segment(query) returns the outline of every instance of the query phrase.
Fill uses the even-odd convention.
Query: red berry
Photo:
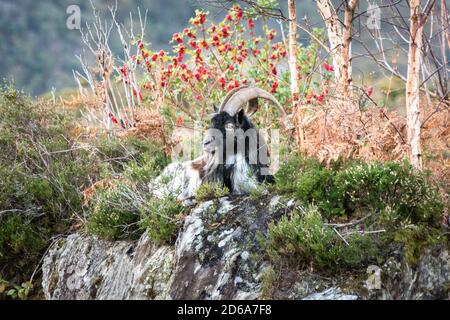
[[[333,72],[334,71],[334,67],[333,66],[326,63],[323,64],[325,70],[331,72]]]
[[[279,85],[279,83],[275,81],[276,82],[273,82],[271,89],[271,93],[275,93],[276,92]]]
[[[248,28],[250,29],[254,28],[255,25],[252,18],[249,18],[247,22]]]

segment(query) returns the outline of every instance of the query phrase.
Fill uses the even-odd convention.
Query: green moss
[[[428,227],[424,225],[411,225],[403,229],[394,232],[392,236],[389,237],[394,241],[403,245],[404,253],[406,259],[409,264],[414,266],[418,263],[420,256],[424,249],[433,245],[440,244],[448,244],[448,240],[446,236],[441,236],[439,231],[435,229]]]
[[[272,293],[277,283],[277,281],[279,277],[277,273],[273,267],[271,266],[270,266],[265,269],[264,270],[261,277],[261,298],[264,299],[271,299],[272,297]]]

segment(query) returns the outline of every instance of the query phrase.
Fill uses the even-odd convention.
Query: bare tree
[[[293,103],[293,109],[298,111],[296,112],[301,112],[299,108],[297,108],[298,101],[299,87],[298,81],[297,60],[297,20],[296,7],[295,0],[289,0],[288,3],[289,30],[288,41],[288,60],[290,75],[290,85],[291,95]],[[298,117],[302,118],[302,114],[298,114],[295,119],[297,131],[297,142],[301,149],[304,149],[304,138],[305,140],[303,129],[299,127],[298,123],[301,123],[301,118],[299,122],[297,118]]]
[[[405,82],[405,90],[407,122],[407,138],[402,137],[402,132],[396,130],[404,144],[405,149],[410,149],[410,161],[419,170],[422,166],[420,136],[421,127],[431,116],[443,108],[449,108],[449,69],[448,49],[450,42],[449,18],[446,1],[440,0],[440,11],[436,0],[423,0],[422,6],[420,0],[395,0],[379,1],[377,5],[370,3],[365,11],[359,0],[316,0],[316,5],[325,25],[328,38],[328,45],[313,37],[307,26],[297,23],[296,27],[310,35],[312,40],[317,42],[333,60],[337,98],[344,100],[344,105],[353,114],[357,114],[354,109],[353,92],[357,86],[353,82],[353,60],[357,58],[369,58],[381,67],[379,71],[389,78],[397,77]],[[295,9],[295,1],[288,1],[289,19],[275,9],[262,7],[260,1],[246,0],[244,2],[263,15],[289,23],[290,34],[289,41],[289,66],[291,71],[294,58],[291,53],[296,50],[291,48],[293,40],[291,36],[294,29],[292,15]],[[425,96],[430,106],[438,100],[431,114],[421,118],[420,96]],[[363,88],[359,88],[363,95],[362,99],[368,100],[371,104],[376,105],[376,101],[372,100]],[[377,27],[369,27],[369,20],[377,11]],[[365,52],[352,52],[352,42],[357,42]],[[291,72],[291,91],[295,94],[295,80]],[[372,37],[373,43],[361,34],[366,29],[368,35]],[[294,114],[297,128],[301,119]],[[213,0],[224,5],[231,1]],[[403,63],[398,64],[401,59],[408,62],[405,69]]]
[[[330,45],[330,53],[333,59],[334,70],[335,74],[335,79],[344,100],[347,101],[352,98],[352,92],[351,88],[352,84],[352,59],[351,54],[352,34],[354,13],[358,4],[358,0],[341,1],[344,8],[344,20],[342,25],[341,25],[337,11],[330,0],[318,0],[316,1],[319,12],[325,23]]]
[[[143,41],[147,16],[147,11],[143,18],[138,7],[140,27],[139,37],[134,34],[132,14],[130,14],[131,25],[128,31],[122,24],[117,21],[117,3],[109,7],[110,19],[103,19],[100,13],[91,2],[94,19],[93,23],[86,23],[85,30],[81,30],[82,41],[88,50],[95,58],[95,65],[91,65],[86,57],[81,55],[77,56],[83,72],[73,71],[73,75],[78,84],[81,97],[85,98],[90,95],[95,104],[99,104],[102,109],[102,119],[97,118],[96,109],[89,109],[87,117],[97,123],[101,123],[103,128],[109,131],[112,127],[113,122],[124,128],[135,127],[135,111],[137,106],[141,104],[140,90],[136,76],[137,60],[132,57],[139,54],[138,50],[131,52],[132,48],[129,44],[133,41]],[[110,47],[111,36],[115,30],[123,50],[123,59],[115,57]],[[121,75],[121,83],[116,83],[112,78],[114,74]],[[88,90],[81,84],[88,83]]]
[[[408,64],[406,86],[406,99],[407,121],[407,131],[408,139],[411,149],[411,163],[418,169],[422,168],[420,137],[421,122],[420,121],[420,94],[419,90],[420,84],[421,50],[423,46],[423,37],[424,27],[432,9],[435,1],[429,1],[422,12],[420,0],[409,0],[410,12],[410,24],[409,35]]]

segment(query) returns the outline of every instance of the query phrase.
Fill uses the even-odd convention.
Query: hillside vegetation
[[[91,52],[92,59],[83,60],[85,74],[79,78],[79,92],[59,97],[33,98],[6,82],[0,90],[0,294],[0,298],[13,299],[42,298],[41,269],[43,258],[51,248],[58,247],[68,235],[77,233],[76,239],[102,240],[102,248],[120,241],[133,243],[143,237],[156,247],[171,250],[197,205],[208,204],[201,214],[202,223],[215,235],[225,233],[227,223],[236,226],[242,221],[258,254],[255,260],[270,267],[261,280],[265,297],[275,297],[276,282],[289,282],[288,276],[296,272],[313,271],[326,278],[329,274],[360,276],[370,264],[383,264],[392,252],[399,252],[413,268],[426,248],[436,245],[449,249],[450,167],[449,163],[450,113],[437,98],[420,96],[423,106],[422,121],[423,171],[410,165],[406,120],[382,89],[385,83],[371,86],[361,82],[349,101],[338,100],[332,60],[317,41],[300,42],[293,64],[298,72],[298,92],[292,95],[284,29],[253,11],[233,5],[223,16],[200,10],[185,10],[167,1],[142,1],[149,8],[169,6],[177,9],[163,13],[175,18],[169,28],[150,11],[150,32],[160,38],[154,42],[135,36],[123,49],[117,39],[111,43],[117,50],[107,51],[104,43]],[[178,201],[174,194],[160,199],[153,196],[149,185],[171,161],[172,152],[193,127],[204,132],[216,107],[228,93],[244,85],[255,85],[274,95],[284,110],[262,101],[251,119],[258,128],[276,129],[280,136],[280,166],[273,184],[262,184],[246,196],[234,196],[222,185],[206,182],[197,191],[190,206]],[[49,79],[51,74],[62,72],[61,83],[66,81],[73,62],[63,53],[67,48],[60,43],[54,44],[57,60],[39,50],[60,35],[75,48],[75,38],[65,30],[62,36],[54,25],[38,24],[67,3],[62,1],[55,4],[37,2],[28,6],[33,13],[27,21],[17,20],[19,34],[48,33],[49,40],[29,42],[36,54],[32,58],[23,56],[24,64],[17,64],[10,60],[23,47],[0,44],[0,52],[9,52],[0,63],[0,68],[8,75],[16,65],[23,69],[23,79],[16,81],[34,92],[44,92],[49,84],[39,79]],[[224,217],[218,208],[224,196],[264,212],[274,196],[291,205],[289,210],[278,207],[266,217],[255,218],[260,227],[236,215],[245,213],[245,208],[229,209]],[[311,37],[326,42],[327,36],[322,28],[311,28]],[[198,255],[205,261],[215,261],[212,250]],[[10,41],[18,41],[14,30],[8,36]],[[133,3],[119,3],[126,12]],[[0,19],[0,26],[6,29],[9,20]],[[283,113],[288,114],[288,121],[282,122]],[[395,97],[402,101],[405,92]],[[16,4],[10,4],[9,10],[15,10]],[[125,19],[122,12],[116,19]]]

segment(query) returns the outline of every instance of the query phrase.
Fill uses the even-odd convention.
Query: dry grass
[[[409,158],[410,149],[407,142],[406,123],[406,118],[395,111],[389,112],[377,107],[370,108],[363,112],[358,110],[348,111],[337,103],[331,102],[321,109],[316,109],[305,116],[303,120],[305,135],[305,152],[309,155],[328,163],[341,157],[362,159],[366,161],[376,160],[381,161],[402,161]],[[450,108],[442,103],[428,104],[422,100],[422,124],[421,139],[424,169],[431,171],[430,179],[438,186],[444,202],[448,204],[443,213],[443,223],[447,224],[450,214]]]
[[[356,158],[365,160],[392,161],[401,161],[409,158],[409,148],[406,135],[406,119],[395,111],[390,112],[378,107],[372,107],[363,111],[353,108],[348,108],[335,101],[330,101],[327,105],[306,114],[302,121],[305,134],[305,152],[309,155],[328,163],[341,157],[346,158]],[[450,182],[450,109],[443,104],[436,103],[423,105],[422,116],[423,126],[421,136],[424,168],[432,171],[432,178],[443,183],[448,193]]]

